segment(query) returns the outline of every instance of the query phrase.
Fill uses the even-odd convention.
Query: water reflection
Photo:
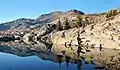
[[[73,59],[68,56],[60,55],[58,55],[54,53],[50,52],[37,51],[33,50],[35,51],[31,50],[33,51],[27,51],[29,50],[25,48],[23,49],[24,48],[21,49],[17,47],[4,46],[0,46],[0,52],[3,52],[1,53],[0,54],[0,63],[3,63],[1,64],[0,65],[0,70],[38,70],[43,69],[48,70],[52,69],[50,70],[88,70],[86,69],[87,67],[82,68],[82,63],[81,61],[77,59]],[[90,70],[93,70],[93,67],[91,66]],[[92,64],[87,64],[90,65]]]
[[[60,68],[61,67],[62,59],[63,56],[61,55],[57,55],[57,60],[59,64]]]
[[[70,58],[71,57],[67,56],[65,58],[66,63],[66,67],[68,67],[69,66]]]
[[[78,61],[77,66],[78,70],[82,70],[82,65],[81,61]]]
[[[23,57],[19,57],[11,54],[1,53],[0,54],[1,59],[0,57],[0,63],[3,63],[1,64],[0,65],[0,70],[38,70],[42,69],[49,70],[49,69],[56,70],[86,70],[88,69],[84,69],[80,68],[82,67],[81,63],[82,64],[81,62],[74,64],[72,63],[75,61],[71,62],[70,60],[70,64],[69,61],[69,57],[68,56],[66,60],[65,63],[63,59],[63,62],[61,58],[64,58],[60,56],[57,56],[58,59],[57,60],[51,57],[46,57],[48,56],[40,58],[39,56],[35,56]],[[65,66],[68,65],[69,62],[69,64],[69,66]],[[59,62],[59,66],[58,64]],[[92,68],[90,69],[92,70]]]

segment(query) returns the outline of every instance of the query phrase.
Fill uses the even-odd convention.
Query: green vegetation
[[[52,30],[55,30],[56,29],[56,25],[54,23],[52,26]]]
[[[87,18],[88,17],[83,18],[79,15],[77,15],[77,20],[74,21],[76,21],[73,25],[72,23],[70,24],[67,18],[63,18],[65,19],[63,23],[61,23],[60,18],[57,23],[57,24],[53,26],[53,29],[57,31],[68,30],[68,29],[77,27],[77,28],[81,27],[84,28],[88,25],[90,24]],[[84,19],[84,20],[83,21],[83,19]]]
[[[82,27],[82,17],[81,16],[77,16],[77,20],[76,24],[77,22],[77,27]]]
[[[60,21],[60,19],[59,19],[56,25],[56,31],[59,31],[63,30],[62,25]]]
[[[84,18],[84,21],[81,16],[78,15],[77,18],[77,20],[76,24],[77,22],[77,27],[81,27],[84,28],[89,24],[90,24],[88,20],[87,21],[87,17]]]
[[[65,18],[65,22],[64,20],[63,25],[60,20],[60,18],[58,21],[56,25],[54,25],[54,27],[56,31],[67,30],[71,28],[70,26],[67,18]]]
[[[66,18],[63,24],[63,29],[65,30],[70,29],[70,26],[67,18]]]
[[[107,14],[106,13],[106,18],[108,18],[112,16],[114,16],[118,14],[117,9],[113,9],[115,10],[109,10]]]

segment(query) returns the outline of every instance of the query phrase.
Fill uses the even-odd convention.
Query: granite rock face
[[[56,44],[65,44],[65,42],[69,42],[68,43],[72,40],[72,44],[75,45],[77,45],[77,32],[81,33],[80,34],[80,37],[83,38],[82,40],[84,44],[93,45],[95,46],[93,47],[99,47],[101,43],[103,48],[119,49],[120,49],[120,38],[119,40],[120,34],[119,36],[120,32],[120,29],[119,31],[120,27],[119,28],[120,24],[120,14],[117,15],[112,17],[112,19],[108,18],[105,18],[105,15],[99,15],[95,17],[96,16],[88,16],[89,21],[90,20],[93,19],[94,23],[90,23],[92,24],[86,26],[83,30],[83,28],[75,28],[67,30],[65,30],[54,33],[51,35],[53,43]],[[63,38],[62,36],[64,32],[65,37]],[[90,41],[88,42],[85,41]],[[92,18],[96,18],[94,19]]]

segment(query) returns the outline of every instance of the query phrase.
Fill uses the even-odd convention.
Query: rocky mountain
[[[32,27],[33,28],[45,23],[48,23],[52,21],[57,19],[57,17],[55,16],[59,15],[59,12],[55,12],[51,13],[42,15],[36,19],[33,19],[21,18],[13,21],[0,24],[0,30],[8,30],[11,29],[9,30],[18,29],[23,29]],[[57,15],[57,13],[58,13],[58,14]]]
[[[31,19],[21,18],[13,21],[0,24],[0,30],[6,30],[13,29],[26,28],[30,27],[31,25],[35,25],[37,23],[33,20],[35,19]]]
[[[36,21],[41,22],[48,23],[53,21],[59,18],[63,15],[64,15],[64,12],[59,11],[55,11],[47,14],[44,14],[40,16],[36,19]]]
[[[0,24],[0,30],[8,30],[19,29],[32,28],[30,27],[34,28],[41,25],[41,24],[53,22],[59,18],[63,17],[64,15],[68,14],[72,13],[70,14],[76,14],[74,13],[79,14],[85,14],[83,12],[76,10],[71,10],[67,12],[56,11],[46,14],[40,15],[38,18],[34,19],[21,18],[13,21]]]
[[[70,10],[65,13],[73,14],[76,14],[85,15],[84,12],[74,9]]]

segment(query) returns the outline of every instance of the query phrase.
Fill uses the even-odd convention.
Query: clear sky
[[[120,0],[0,0],[0,23],[5,22],[6,22],[20,18],[36,18],[42,14],[44,13],[48,13],[54,11],[67,11],[71,9],[77,9],[86,13],[104,12],[110,9],[120,7]]]

